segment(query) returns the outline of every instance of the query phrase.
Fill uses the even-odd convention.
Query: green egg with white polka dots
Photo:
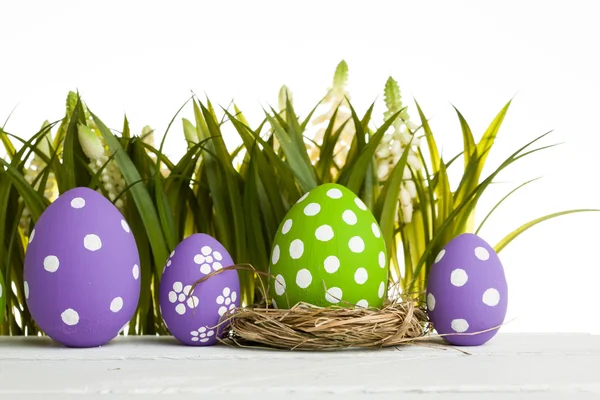
[[[5,308],[5,300],[6,294],[5,285],[2,273],[0,270],[0,324],[3,320]]]
[[[388,273],[386,247],[380,228],[373,215],[360,198],[348,189],[336,184],[324,184],[312,190],[300,198],[287,214],[280,226],[274,241],[271,254],[269,291],[275,307],[288,309],[301,301],[318,306],[330,306],[380,308],[383,304],[387,287]]]

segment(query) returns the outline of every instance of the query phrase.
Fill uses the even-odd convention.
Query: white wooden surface
[[[255,399],[268,400],[286,397],[294,399],[320,399],[341,398],[345,400],[366,399],[422,400],[427,399],[495,400],[506,399],[600,399],[600,336],[580,334],[551,335],[501,334],[483,347],[466,348],[470,356],[449,347],[408,346],[397,349],[370,351],[315,352],[311,353],[240,349],[221,346],[202,348],[184,347],[171,338],[158,337],[120,338],[101,348],[89,349],[70,349],[62,347],[45,338],[0,338],[0,400],[43,399],[47,400],[79,398],[143,399],[167,396],[182,399]]]

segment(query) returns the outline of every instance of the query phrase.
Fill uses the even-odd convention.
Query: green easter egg
[[[289,308],[301,301],[319,306],[368,307],[378,308],[383,305],[388,276],[387,259],[385,244],[380,228],[371,212],[355,194],[345,187],[335,184],[324,184],[312,190],[300,198],[296,204],[290,209],[279,228],[272,247],[270,269],[270,295],[276,307]]]
[[[6,287],[2,273],[1,271],[0,273],[0,323],[3,321],[5,308],[5,298],[7,294],[6,293]]]

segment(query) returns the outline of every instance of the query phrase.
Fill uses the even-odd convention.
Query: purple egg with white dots
[[[429,317],[438,333],[444,335],[444,339],[453,345],[472,346],[482,345],[495,336],[506,315],[508,289],[503,267],[498,256],[492,247],[476,234],[462,234],[450,241],[438,254],[430,270],[427,288],[427,308]]]
[[[24,278],[24,291],[28,307],[35,321],[46,334],[56,341],[70,347],[94,347],[102,345],[115,338],[123,327],[133,316],[137,307],[140,293],[140,262],[135,239],[128,224],[117,208],[105,197],[93,190],[81,187],[65,192],[43,212],[31,233],[25,257]]]
[[[208,234],[194,234],[183,240],[171,254],[165,265],[160,285],[160,305],[163,319],[172,335],[184,344],[196,346],[214,345],[223,334],[225,326],[219,322],[240,305],[240,284],[237,270],[225,270],[196,285],[192,292],[192,285],[198,280],[213,272],[234,265],[232,258],[222,244]]]

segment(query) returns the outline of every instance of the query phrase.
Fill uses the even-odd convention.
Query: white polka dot
[[[483,247],[477,247],[474,252],[475,252],[476,257],[480,260],[485,261],[489,259],[490,255],[488,251],[488,250]]]
[[[198,298],[196,296],[192,296],[187,299],[187,304],[189,308],[195,308],[198,306],[199,302]]]
[[[201,252],[204,256],[208,256],[212,251],[211,247],[207,246],[204,246],[201,248]]]
[[[482,299],[483,303],[487,305],[492,307],[498,305],[498,304],[500,300],[500,294],[498,290],[494,288],[488,288],[484,293]]]
[[[209,264],[203,264],[200,268],[200,272],[206,275],[209,275],[207,274],[211,273],[211,268]]]
[[[223,306],[221,306],[218,311],[218,313],[221,317],[222,316],[227,312],[227,307]]]
[[[304,209],[304,214],[307,216],[312,216],[317,215],[320,211],[321,207],[319,204],[315,203],[309,203]]]
[[[178,297],[178,301],[180,302],[184,302],[186,298],[186,295],[182,293],[180,293]]]
[[[356,215],[353,211],[349,210],[347,210],[343,212],[342,217],[343,221],[350,225],[354,225],[357,223],[357,219]]]
[[[366,282],[368,278],[368,274],[366,269],[362,267],[357,269],[354,275],[354,278],[355,282],[362,285]]]
[[[351,238],[348,244],[351,251],[355,253],[360,253],[364,250],[365,246],[364,242],[361,237],[357,236]]]
[[[53,273],[57,271],[59,267],[60,263],[59,259],[55,256],[54,255],[50,255],[46,257],[45,258],[43,263],[44,265],[44,269],[49,272]]]
[[[368,301],[364,299],[359,301],[358,301],[356,305],[358,309],[359,308],[368,308],[369,306]]]
[[[337,199],[341,198],[343,194],[342,194],[341,190],[340,190],[336,188],[329,189],[326,194],[328,195],[327,196],[333,199]]]
[[[334,273],[338,270],[340,266],[340,262],[338,258],[335,256],[329,256],[325,259],[324,264],[324,266],[325,270],[329,273]]]
[[[85,236],[84,241],[84,246],[87,250],[92,251],[96,251],[102,248],[102,244],[101,240],[98,235],[93,234],[89,234]]]
[[[357,196],[354,201],[357,206],[362,210],[367,210],[367,208],[363,201],[359,198]]]
[[[223,268],[222,264],[218,262],[214,262],[212,265],[213,270],[217,271],[218,270],[222,269]]]
[[[446,252],[445,249],[442,249],[438,254],[435,259],[434,263],[436,263],[436,264],[440,262],[444,256]]]
[[[272,255],[272,264],[275,265],[279,261],[280,255],[280,249],[279,245],[276,245],[273,250]]]
[[[173,285],[173,290],[178,293],[182,292],[183,288],[183,286],[181,282],[175,282]]]
[[[175,307],[175,311],[180,315],[183,315],[185,313],[186,309],[185,305],[183,304],[179,304]]]
[[[427,306],[429,310],[429,311],[433,311],[435,309],[436,301],[436,300],[433,294],[432,293],[428,293],[427,298]]]
[[[212,263],[213,261],[213,257],[211,256],[207,256],[205,260],[206,263]]]
[[[231,299],[234,303],[237,299],[237,294],[235,291],[231,293]]]
[[[381,268],[385,268],[386,264],[386,260],[385,253],[382,251],[381,251],[378,256],[378,259],[379,265]]]
[[[231,303],[231,299],[229,298],[228,297],[225,301],[226,306],[227,305],[230,305]]]
[[[230,288],[229,287],[225,287],[223,290],[223,295],[225,296],[229,296],[231,292]]]
[[[381,232],[379,227],[377,223],[375,222],[374,221],[371,225],[372,231],[374,235],[376,238],[380,238],[381,236]]]
[[[135,280],[138,280],[139,276],[139,271],[140,273],[139,266],[136,264],[135,264],[132,269],[132,274]]]
[[[385,283],[383,282],[381,282],[378,291],[378,297],[381,298],[383,297],[385,289]]]
[[[173,260],[169,259],[166,264],[166,267],[170,267],[172,263],[172,261]]]
[[[118,312],[122,309],[123,305],[123,299],[120,297],[115,297],[111,302],[110,306],[110,310],[114,313]]]
[[[302,255],[304,251],[304,243],[299,239],[295,239],[297,240],[292,241],[289,249],[290,255],[292,259],[299,259]]]
[[[170,258],[174,257],[175,253],[175,250],[173,250],[170,254],[169,258]]]
[[[130,228],[127,222],[123,219],[121,221],[121,225],[125,232],[130,233]]]
[[[216,250],[213,254],[214,258],[219,261],[222,261],[223,257],[221,253],[217,251]]]
[[[290,230],[293,224],[293,221],[290,219],[289,219],[285,221],[282,227],[282,234],[287,234]]]
[[[216,299],[216,303],[220,305],[224,303],[225,300],[223,296],[221,295],[219,295]]]
[[[333,287],[329,289],[328,289],[325,297],[328,302],[335,304],[339,303],[342,299],[342,289],[338,287]]]
[[[275,300],[276,299],[272,299],[272,304],[273,308],[277,308],[277,304]]]
[[[192,331],[189,333],[193,336],[198,336],[198,331]]]
[[[204,263],[205,261],[205,257],[203,255],[199,254],[198,254],[194,256],[194,262],[199,265]]]
[[[70,308],[62,312],[61,317],[62,321],[67,325],[72,326],[77,325],[79,321],[79,314],[74,310]]]
[[[284,294],[286,289],[286,285],[285,280],[281,274],[277,275],[274,282],[276,294],[280,296]]]
[[[466,332],[468,330],[469,326],[468,322],[464,319],[455,319],[451,321],[451,326],[454,331],[458,333]]]
[[[84,207],[86,203],[84,199],[80,197],[78,197],[73,199],[72,198],[70,205],[71,203],[71,207],[75,209],[80,209]]]
[[[305,193],[304,195],[300,197],[296,203],[299,203],[306,199],[308,197],[309,193]]]
[[[301,269],[297,274],[296,278],[296,282],[299,287],[303,289],[307,288],[311,283],[312,281],[312,276],[309,270],[305,269]]]
[[[315,234],[316,238],[320,241],[324,241],[325,242],[330,240],[334,237],[334,233],[332,227],[328,225],[323,225],[316,229]]]
[[[29,239],[29,243],[32,243],[33,240],[35,235],[35,229],[33,229],[30,235]]]
[[[27,281],[24,281],[24,290],[25,298],[28,299],[29,297],[29,286]],[[0,297],[2,297],[2,286],[0,283]]]
[[[452,271],[451,276],[451,284],[457,287],[461,287],[463,286],[467,283],[468,279],[468,276],[465,270],[461,269],[456,269]]]
[[[174,291],[170,291],[168,296],[169,300],[171,303],[175,303],[177,300],[177,295]]]

